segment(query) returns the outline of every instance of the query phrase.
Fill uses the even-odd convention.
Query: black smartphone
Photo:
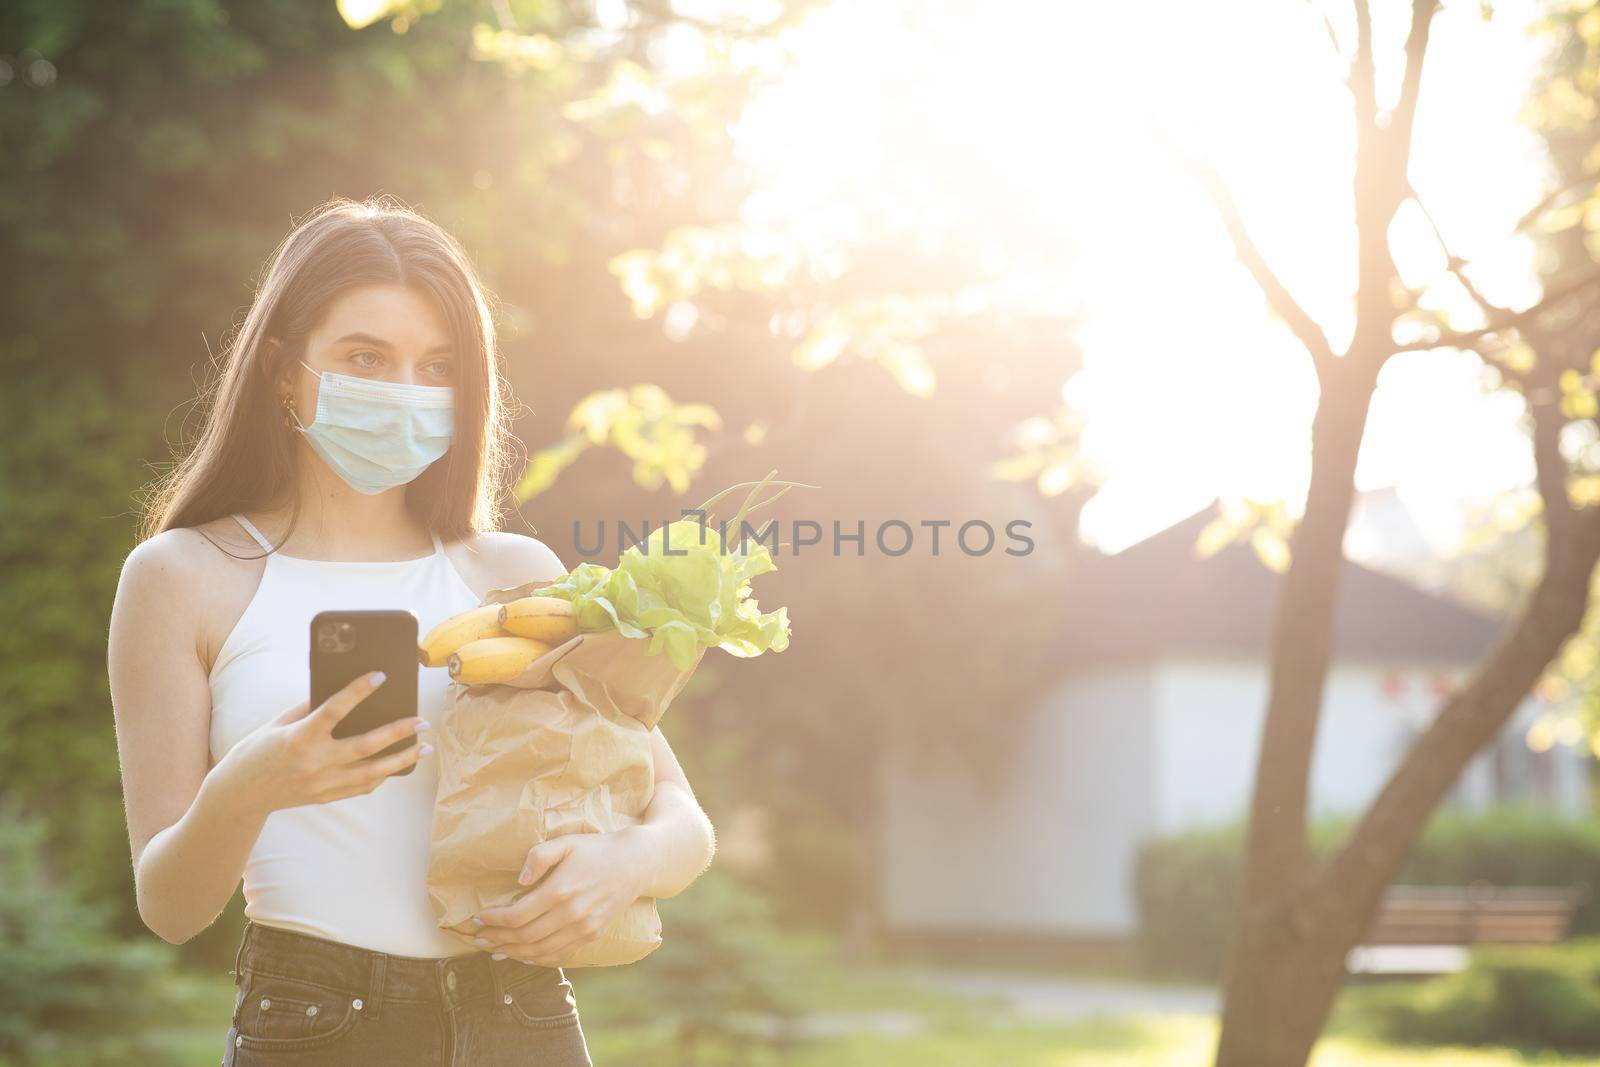
[[[384,671],[387,680],[334,727],[333,736],[341,738],[358,735],[391,722],[418,715],[418,623],[415,614],[405,610],[348,610],[320,612],[311,621],[310,675],[311,683],[310,705],[313,710],[353,680],[372,671]],[[378,756],[397,752],[418,742],[414,734],[383,750]],[[413,766],[396,773],[410,774]]]

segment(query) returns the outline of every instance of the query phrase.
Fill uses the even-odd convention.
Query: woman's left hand
[[[482,924],[473,943],[489,951],[546,966],[559,966],[559,960],[598,938],[642,893],[649,880],[639,825],[605,833],[574,833],[553,838],[531,848],[519,881],[529,885],[545,877],[535,888],[511,904],[483,909],[474,919]]]

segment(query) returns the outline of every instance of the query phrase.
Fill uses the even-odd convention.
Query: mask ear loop
[[[286,414],[285,425],[297,429],[303,433],[308,429],[298,418],[298,413],[292,395],[285,395],[282,402]],[[318,377],[320,387],[321,373],[312,368],[303,360],[299,360],[300,365]]]

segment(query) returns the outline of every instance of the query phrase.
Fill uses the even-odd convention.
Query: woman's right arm
[[[112,612],[108,662],[139,915],[151,930],[171,943],[183,943],[210,925],[226,906],[242,876],[245,863],[268,815],[279,809],[367,793],[430,751],[419,744],[378,760],[367,758],[416,731],[422,720],[410,717],[348,739],[333,739],[332,727],[382,682],[363,675],[311,713],[306,704],[289,709],[242,740],[209,772],[210,691],[203,646],[194,546],[173,531],[138,545],[124,564]]]

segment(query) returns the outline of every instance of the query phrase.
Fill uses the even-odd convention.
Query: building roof
[[[1068,587],[1063,639],[1068,665],[1100,665],[1110,661],[1197,654],[1227,657],[1266,657],[1274,601],[1283,576],[1267,568],[1247,542],[1233,542],[1212,557],[1200,559],[1194,549],[1200,532],[1221,510],[1216,502],[1199,512],[1113,555],[1086,549]],[[1477,662],[1496,644],[1506,621],[1347,559],[1337,590],[1334,657],[1413,664],[1421,662]]]

